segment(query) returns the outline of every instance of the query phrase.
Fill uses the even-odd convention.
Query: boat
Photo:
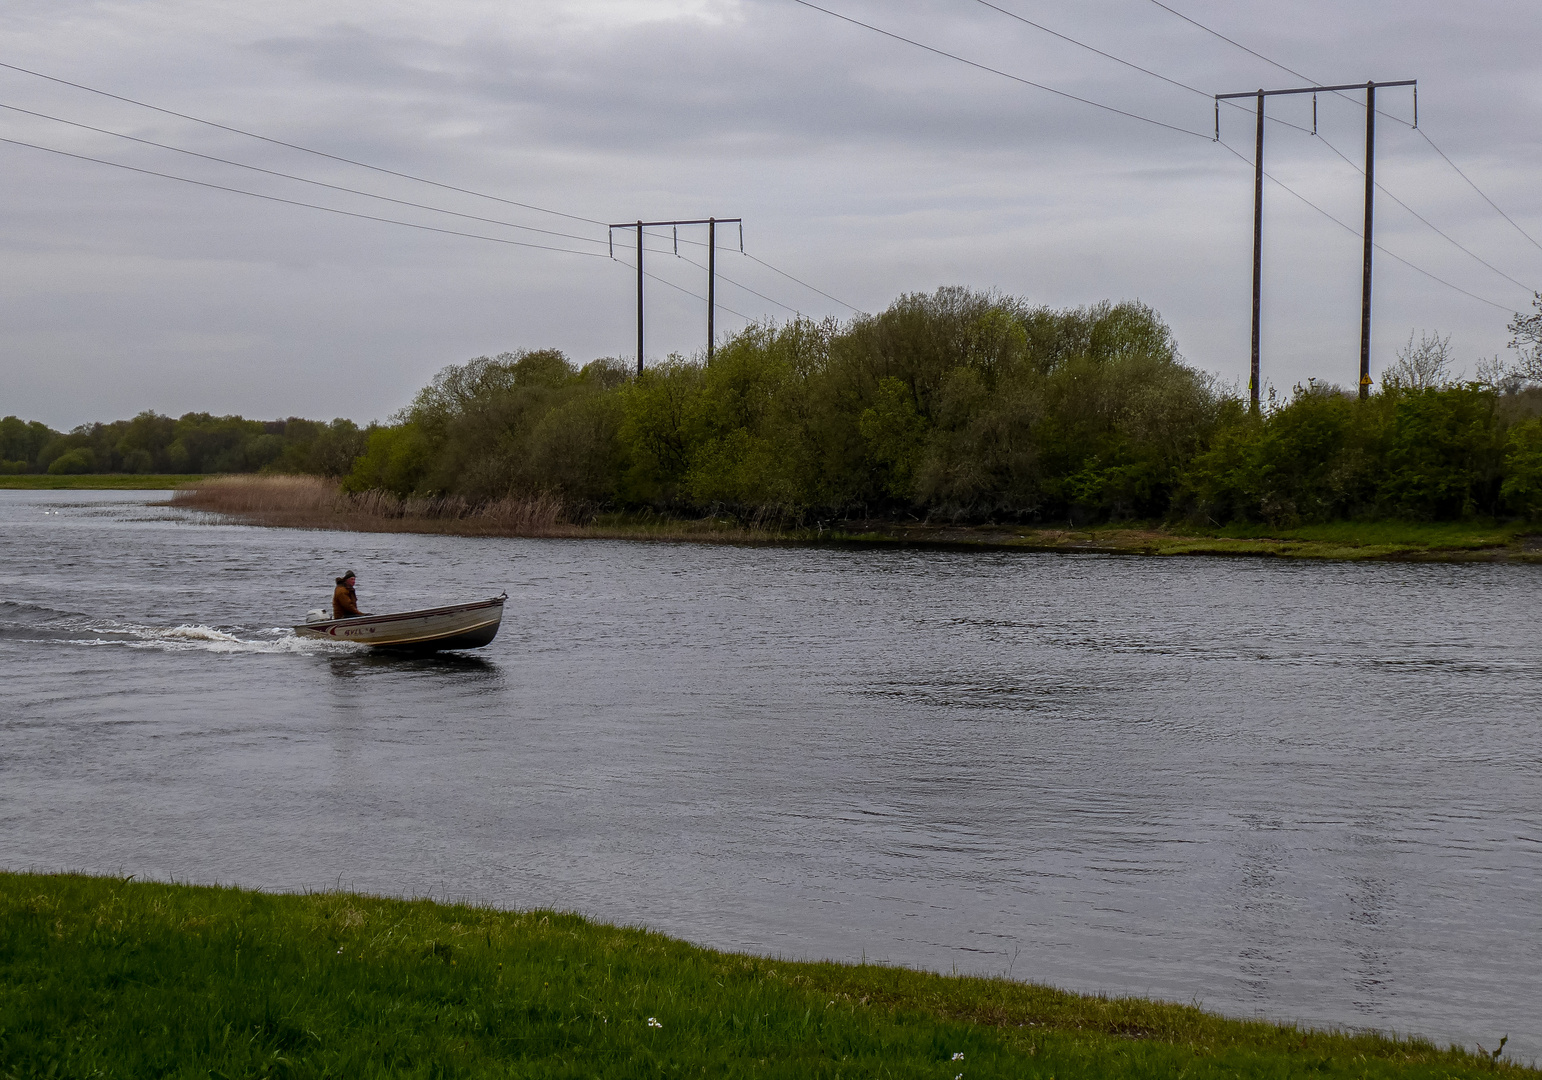
[[[427,609],[332,619],[323,608],[309,612],[306,623],[292,627],[301,638],[351,642],[392,651],[428,651],[479,648],[492,642],[498,631],[507,594],[485,600]]]

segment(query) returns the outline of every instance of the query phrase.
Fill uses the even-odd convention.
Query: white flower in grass
[[[952,1061],[960,1061],[964,1059],[964,1052],[957,1052],[952,1055]]]
[[[654,1017],[647,1017],[647,1026],[661,1029],[664,1026]]]

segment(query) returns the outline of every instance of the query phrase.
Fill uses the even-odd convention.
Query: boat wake
[[[158,627],[127,623],[107,623],[76,613],[56,611],[32,605],[0,604],[0,621],[0,638],[23,644],[56,645],[99,648],[121,648],[174,653],[336,655],[367,651],[367,647],[349,642],[299,638],[290,627],[255,628],[219,627],[200,624],[182,624],[170,627]]]
[[[99,637],[74,639],[67,643],[85,646],[113,646],[167,652],[200,652],[222,654],[272,654],[331,655],[361,651],[367,647],[344,642],[312,641],[299,638],[291,628],[283,627],[237,632],[199,624],[184,624],[169,628],[129,627],[112,629],[94,628]]]

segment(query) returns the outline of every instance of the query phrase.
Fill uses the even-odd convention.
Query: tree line
[[[295,472],[342,477],[365,447],[366,433],[350,420],[338,419],[328,423],[293,417],[285,420],[262,421],[192,412],[176,418],[145,411],[129,420],[82,425],[64,434],[36,421],[27,422],[10,415],[0,419],[0,474],[178,473]]]
[[[1542,514],[1542,360],[1537,356],[1542,309],[1513,323],[1522,363],[1482,365],[1472,380],[1453,377],[1448,338],[1411,339],[1370,399],[1313,381],[1254,413],[1236,391],[1182,361],[1169,328],[1144,304],[1120,303],[1057,311],[1003,296],[952,288],[902,297],[882,313],[853,320],[751,326],[718,349],[711,363],[676,356],[636,376],[614,359],[576,367],[554,349],[508,353],[446,368],[390,424],[373,429],[344,483],[349,490],[383,489],[399,495],[456,495],[472,501],[540,493],[559,495],[579,511],[618,508],[792,519],[903,516],[973,522],[1028,522],[1175,519],[1219,525],[1238,520],[1281,524],[1377,517],[1435,520]]]
[[[1421,520],[1542,516],[1542,301],[1511,324],[1517,361],[1480,364],[1471,379],[1453,374],[1449,338],[1411,338],[1370,398],[1311,381],[1254,412],[1236,390],[1183,362],[1169,329],[1151,308],[1132,302],[1055,310],[992,293],[948,288],[902,297],[881,313],[851,319],[752,325],[716,349],[712,362],[676,356],[637,375],[615,358],[575,366],[559,350],[523,350],[446,367],[391,421],[361,429],[348,421],[255,421],[191,413],[176,420],[151,413],[62,435],[9,417],[0,426],[0,468],[39,471],[300,472],[339,477],[347,491],[381,490],[401,497],[456,496],[473,504],[511,497],[557,496],[578,519],[609,509],[791,521],[908,516],[965,522],[1084,522],[1134,519],[1287,524],[1382,517]]]

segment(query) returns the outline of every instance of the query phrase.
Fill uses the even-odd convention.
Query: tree
[[[1520,355],[1515,373],[1528,381],[1542,382],[1542,292],[1534,294],[1533,311],[1529,314],[1517,313],[1514,319],[1506,326],[1513,336],[1509,344]]]
[[[1408,341],[1396,354],[1396,362],[1383,372],[1382,382],[1385,389],[1419,391],[1441,387],[1451,380],[1451,353],[1449,335],[1443,338],[1437,333],[1421,332],[1417,344],[1411,330]]]

